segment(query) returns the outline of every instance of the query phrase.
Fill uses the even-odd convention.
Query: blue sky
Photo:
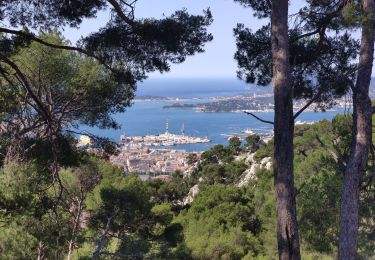
[[[243,23],[253,30],[256,30],[266,23],[266,20],[259,20],[254,17],[251,9],[245,8],[231,0],[139,0],[136,6],[135,17],[150,17],[161,18],[163,14],[168,15],[179,9],[186,8],[191,14],[201,14],[204,9],[210,8],[214,17],[214,21],[208,30],[214,35],[214,40],[206,45],[205,49],[205,53],[198,54],[192,57],[188,57],[186,61],[182,64],[172,65],[171,71],[162,75],[159,73],[154,73],[149,77],[154,78],[204,78],[221,77],[232,78],[236,77],[236,70],[237,66],[233,57],[236,50],[235,41],[233,34],[233,29],[237,23]],[[81,35],[86,35],[97,30],[104,25],[108,21],[110,16],[109,12],[102,12],[98,14],[97,18],[84,21],[79,30],[67,28],[64,33],[65,37],[74,42],[79,39]],[[295,4],[290,5],[290,13],[296,12],[303,2],[302,0]]]

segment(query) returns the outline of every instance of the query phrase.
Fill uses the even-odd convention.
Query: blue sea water
[[[243,134],[245,130],[251,130],[259,134],[271,133],[272,129],[272,125],[262,123],[255,119],[243,113],[209,113],[197,112],[193,110],[184,110],[162,109],[164,105],[175,103],[175,101],[136,101],[132,107],[128,108],[126,112],[114,115],[115,119],[121,124],[122,128],[118,130],[104,130],[93,128],[81,127],[81,130],[85,130],[97,135],[111,138],[118,142],[121,134],[131,135],[143,135],[164,133],[166,126],[166,120],[169,120],[169,132],[179,134],[184,123],[185,129],[185,134],[193,136],[203,137],[207,137],[213,142],[206,144],[199,144],[174,146],[174,148],[185,149],[191,151],[201,151],[206,150],[216,144],[227,144],[227,140],[229,136]],[[239,94],[250,94],[256,91],[265,91],[256,87],[249,88],[242,82],[235,80],[222,80],[218,79],[208,80],[176,80],[171,81],[146,82],[138,88],[137,95],[144,95],[163,96],[181,98],[201,98],[217,96],[229,96]],[[337,114],[344,111],[331,111],[327,112],[306,112],[301,115],[299,120],[309,122],[315,122],[324,119],[330,120]],[[268,120],[273,120],[273,112],[260,112],[256,115]]]
[[[168,80],[160,78],[161,79],[148,79],[141,83],[138,88],[136,94],[138,96],[143,96],[147,95],[156,96],[180,98],[203,98],[221,96],[232,96],[240,94],[262,93],[272,91],[271,87],[257,87],[246,83],[235,78],[204,78],[186,79],[182,78],[168,79]]]

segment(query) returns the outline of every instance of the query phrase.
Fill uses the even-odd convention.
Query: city
[[[169,123],[167,119],[166,126],[166,130],[164,134],[157,135],[137,136],[131,136],[121,135],[120,148],[120,153],[116,155],[111,156],[110,160],[114,164],[124,167],[124,171],[127,173],[131,173],[144,174],[150,176],[150,174],[170,174],[176,171],[184,172],[189,168],[188,155],[195,154],[198,159],[201,153],[193,152],[189,152],[179,149],[172,149],[150,148],[155,147],[172,146],[182,144],[186,144],[207,143],[211,141],[207,138],[186,136],[184,126],[183,124],[180,135],[169,133]]]

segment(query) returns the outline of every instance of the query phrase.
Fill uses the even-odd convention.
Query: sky
[[[173,64],[170,72],[162,74],[158,72],[150,74],[152,78],[191,78],[232,77],[236,77],[236,63],[233,57],[236,50],[235,41],[233,34],[233,29],[237,23],[243,23],[248,25],[255,30],[267,21],[260,21],[253,17],[251,9],[245,8],[231,0],[139,0],[136,6],[135,17],[151,17],[160,18],[164,15],[168,16],[178,9],[186,8],[190,14],[202,14],[204,9],[210,8],[214,18],[214,23],[207,29],[214,37],[213,41],[206,44],[204,53],[200,53],[189,57],[183,64]],[[69,29],[65,30],[64,35],[73,42],[79,39],[80,35],[95,31],[104,25],[109,19],[109,12],[103,12],[97,15],[97,19],[92,19],[84,21],[79,30]]]
[[[163,14],[167,16],[180,9],[185,8],[192,14],[202,14],[204,9],[210,8],[215,22],[207,29],[214,37],[213,41],[206,44],[204,53],[200,53],[189,57],[183,64],[172,64],[171,71],[163,74],[156,72],[150,75],[151,78],[219,78],[236,78],[237,64],[233,57],[236,50],[235,39],[233,33],[233,29],[239,23],[243,23],[248,27],[255,31],[263,25],[267,23],[267,20],[260,20],[254,17],[251,8],[245,8],[232,0],[139,0],[136,5],[135,17],[142,18],[150,17],[161,18]],[[74,29],[66,28],[64,32],[65,37],[73,42],[77,41],[80,37],[96,31],[101,27],[103,27],[109,19],[110,13],[108,11],[99,13],[95,19],[85,20],[78,30]],[[295,13],[301,6],[304,2],[300,0],[291,4],[289,13]]]

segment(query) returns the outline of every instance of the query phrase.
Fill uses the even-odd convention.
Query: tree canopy
[[[315,103],[323,109],[332,106],[338,97],[342,97],[352,88],[356,73],[356,63],[359,47],[358,41],[352,37],[344,22],[344,14],[349,7],[339,1],[307,1],[307,4],[296,13],[290,15],[289,40],[289,59],[291,70],[291,80],[293,87],[293,99],[308,99],[308,105]],[[238,24],[234,31],[237,44],[237,51],[235,55],[238,65],[238,77],[248,82],[263,86],[271,83],[273,73],[272,68],[271,45],[271,29],[270,24],[264,26],[254,32],[247,28],[242,24]],[[251,7],[259,18],[269,17],[271,8],[271,1],[252,1],[234,0],[247,7]]]
[[[213,20],[210,10],[203,11],[203,15],[191,15],[185,10],[180,10],[169,16],[161,19],[147,18],[137,19],[135,15],[135,6],[137,1],[119,1],[115,0],[87,1],[2,1],[0,5],[0,19],[5,26],[0,27],[0,79],[2,103],[0,108],[3,158],[25,157],[26,152],[40,148],[37,144],[44,143],[48,149],[50,168],[54,181],[58,180],[59,152],[62,148],[59,142],[70,138],[65,132],[80,123],[105,128],[118,128],[118,124],[112,117],[114,113],[123,112],[131,105],[138,82],[146,78],[148,73],[155,71],[168,72],[172,63],[181,63],[189,56],[203,51],[204,44],[212,40],[212,35],[206,30]],[[111,18],[104,27],[80,39],[74,46],[59,33],[66,25],[77,29],[84,19],[95,17],[98,12],[107,10],[111,13]],[[114,151],[113,146],[92,135],[98,144],[110,152]],[[64,144],[71,145],[71,140]]]

